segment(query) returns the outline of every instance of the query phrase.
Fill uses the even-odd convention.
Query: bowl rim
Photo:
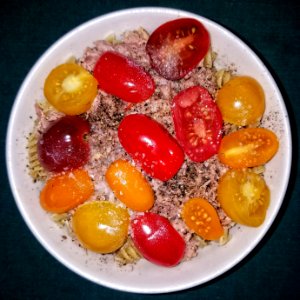
[[[66,33],[58,39],[44,51],[28,72],[18,91],[11,109],[7,128],[6,145],[5,151],[7,172],[10,186],[15,202],[22,217],[28,227],[35,237],[40,243],[52,256],[66,267],[82,277],[87,279],[95,283],[106,287],[125,292],[152,294],[165,293],[183,290],[197,286],[209,281],[227,272],[239,263],[254,250],[269,230],[279,212],[287,190],[291,171],[292,155],[292,143],[290,122],[288,117],[284,120],[289,130],[287,133],[288,146],[288,164],[285,170],[288,175],[285,179],[283,184],[284,188],[283,193],[283,197],[267,225],[248,250],[236,256],[236,258],[218,273],[203,281],[193,281],[189,284],[179,285],[178,288],[174,287],[161,288],[154,290],[150,288],[146,289],[135,288],[131,287],[129,288],[124,285],[116,284],[103,280],[97,280],[92,276],[74,266],[59,255],[53,248],[49,247],[46,239],[40,235],[28,218],[16,185],[13,174],[13,160],[10,153],[11,146],[13,139],[13,127],[16,117],[18,105],[21,101],[22,95],[30,79],[42,63],[44,59],[67,39],[73,35],[78,31],[102,20],[134,13],[137,14],[142,12],[157,13],[167,13],[177,15],[180,17],[189,17],[201,19],[221,29],[234,38],[248,50],[258,61],[262,66],[266,73],[274,88],[276,93],[280,95],[282,100],[282,95],[272,75],[258,55],[238,36],[222,25],[212,20],[185,10],[165,7],[153,6],[147,6],[143,7],[135,7],[112,11],[93,18],[80,24]],[[287,117],[288,115],[284,100],[282,106]]]

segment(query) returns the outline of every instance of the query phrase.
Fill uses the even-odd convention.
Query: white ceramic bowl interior
[[[78,274],[101,285],[124,291],[144,293],[162,293],[186,289],[206,282],[218,276],[231,268],[243,259],[256,246],[266,233],[277,215],[284,198],[289,178],[291,162],[291,138],[289,122],[285,104],[274,80],[260,59],[241,40],[218,24],[200,16],[183,11],[164,8],[138,8],[120,11],[101,16],[86,23],[76,28],[56,42],[36,63],[28,74],[19,91],[12,110],[8,128],[6,149],[8,174],[15,200],[23,218],[34,235],[49,252],[64,265]],[[240,74],[253,76],[260,82],[264,89],[266,96],[266,109],[264,125],[275,131],[281,141],[279,151],[275,158],[267,165],[266,180],[271,190],[272,197],[266,220],[263,225],[258,228],[249,228],[238,226],[233,230],[230,242],[224,246],[210,246],[200,250],[200,255],[196,258],[172,268],[159,267],[141,259],[134,267],[127,267],[121,268],[113,262],[111,258],[105,259],[100,255],[84,251],[69,239],[61,240],[65,232],[57,226],[41,208],[38,202],[38,196],[41,185],[33,183],[26,170],[27,159],[26,144],[26,137],[32,129],[33,123],[31,117],[35,116],[34,105],[35,101],[43,98],[42,88],[45,77],[53,67],[65,61],[72,56],[80,57],[87,46],[91,46],[95,40],[102,39],[112,33],[119,35],[124,31],[137,28],[141,26],[150,32],[166,21],[182,17],[190,17],[198,19],[206,26],[210,33],[214,51],[218,52],[217,65],[222,66],[234,66]]]

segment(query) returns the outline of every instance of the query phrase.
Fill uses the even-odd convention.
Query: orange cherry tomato
[[[121,201],[129,208],[136,211],[145,211],[149,209],[153,206],[154,202],[154,195],[153,191],[151,187],[140,171],[139,171],[126,160],[117,160],[110,165],[106,173],[106,180],[108,184],[114,193],[117,198]]]
[[[279,147],[279,143],[276,135],[271,131],[267,129],[263,128],[246,128],[229,134],[222,139],[218,154],[219,160],[223,163],[227,165],[232,168],[241,168],[258,166],[264,164],[270,160],[276,153]]]
[[[192,198],[185,203],[183,207],[182,213],[182,217],[184,221],[189,228],[189,229],[193,231],[201,237],[206,240],[215,240],[220,238],[224,234],[224,230],[221,224],[217,213],[214,207],[206,200],[202,198]]]
[[[82,67],[74,63],[67,63],[58,66],[51,71],[45,81],[44,88],[44,93],[46,98],[57,110],[69,115],[78,115],[87,111],[90,107],[97,94],[97,80],[86,70]]]
[[[227,215],[235,222],[249,226],[256,227],[261,225],[265,219],[270,200],[270,191],[263,178],[259,175],[247,169],[239,170],[230,169],[220,179],[217,194],[221,206]]]
[[[256,123],[260,120],[264,112],[265,108],[265,97],[264,92],[260,84],[254,79],[250,77],[244,76],[238,76],[240,77],[235,77],[225,84],[218,92],[216,96],[216,101],[221,111],[222,115],[224,121],[241,126],[243,126]]]
[[[127,210],[108,201],[91,201],[93,202],[88,202],[78,207],[75,212],[72,219],[72,226],[75,234],[84,247],[93,251],[101,253],[110,253],[115,251],[121,247],[125,242],[128,235],[129,217]]]
[[[48,180],[45,185],[40,194],[40,203],[43,208],[47,211],[55,213],[63,213],[68,211],[74,208],[85,201],[91,196],[94,191],[94,186],[92,181],[90,177],[86,171],[81,169],[75,170],[60,174],[53,177]]]

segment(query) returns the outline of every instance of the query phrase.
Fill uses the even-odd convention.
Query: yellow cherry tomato
[[[153,191],[151,187],[140,171],[138,170],[127,161],[121,159],[112,163],[109,167],[107,171],[105,176],[107,182],[111,189],[114,193],[117,198],[121,201],[129,208],[136,211],[145,211],[149,209],[153,206],[154,202],[154,195]]]
[[[226,83],[218,92],[216,96],[216,100],[217,104],[220,109],[224,121],[230,123],[237,125],[242,126],[253,124],[259,121],[264,113],[265,107],[265,97],[264,92],[260,84],[253,78],[246,76],[239,76],[235,77]]]
[[[91,202],[88,202],[78,207],[75,212],[72,219],[72,226],[75,234],[84,247],[99,253],[112,253],[121,247],[125,242],[128,236],[129,216],[127,210],[108,201],[95,201]]]
[[[270,191],[263,178],[259,175],[247,169],[237,170],[232,169],[228,171],[220,178],[218,188],[217,195],[221,206],[225,212],[231,219],[237,223],[249,226],[256,227],[260,226],[264,222],[266,214],[270,201]]]
[[[185,203],[183,207],[182,213],[182,217],[187,226],[197,234],[206,240],[215,240],[221,237],[224,233],[224,231],[217,213],[215,209],[206,199],[200,198],[192,198]]]
[[[82,67],[74,63],[66,63],[61,65],[60,65],[53,69],[45,80],[44,89],[45,98],[58,110],[68,115],[78,115],[87,111],[90,107],[97,94],[97,80],[86,70]]]

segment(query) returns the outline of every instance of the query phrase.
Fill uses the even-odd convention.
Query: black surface
[[[299,22],[300,6],[294,1],[270,1],[264,0],[232,1],[182,1],[178,0],[146,1],[89,1],[2,1],[0,5],[0,65],[1,69],[0,84],[1,113],[0,124],[1,133],[0,228],[0,299],[107,299],[170,299],[237,299],[300,299],[299,268],[299,235],[300,231],[299,220],[300,203],[299,192],[300,188],[299,173],[298,146],[300,122],[299,76],[300,30]],[[6,131],[10,110],[17,92],[26,74],[43,52],[57,39],[76,26],[90,19],[105,13],[120,9],[140,6],[161,6],[177,8],[197,13],[213,20],[228,28],[248,43],[264,61],[272,73],[283,94],[290,115],[293,134],[293,168],[289,188],[282,208],[272,228],[260,244],[245,260],[230,271],[215,280],[201,286],[181,292],[162,295],[143,295],[123,293],[99,286],[86,280],[71,272],[47,253],[28,230],[14,202],[7,179],[4,152]]]

